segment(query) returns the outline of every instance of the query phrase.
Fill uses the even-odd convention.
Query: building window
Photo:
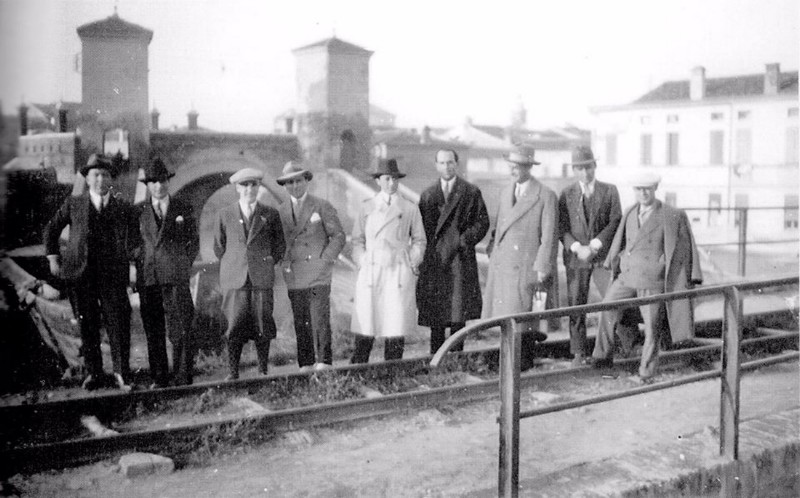
[[[784,229],[798,229],[798,210],[799,200],[797,194],[788,194],[784,196]]]
[[[724,136],[724,131],[720,130],[714,130],[710,132],[710,156],[709,163],[712,165],[719,165],[723,164]]]
[[[797,117],[798,115],[798,107],[793,107],[788,109],[787,114],[788,117]]]
[[[744,110],[742,111],[738,111],[737,116],[738,120],[747,120],[751,117],[751,112],[748,110]]]
[[[652,134],[642,134],[640,140],[640,163],[643,165],[652,165]]]
[[[800,160],[800,135],[798,135],[798,127],[789,127],[786,131],[786,163],[796,165]]]
[[[675,207],[677,202],[677,195],[675,192],[667,191],[665,194],[664,200],[665,204],[669,205],[670,206]]]
[[[606,164],[611,165],[616,165],[617,161],[617,134],[606,134]]]
[[[711,113],[710,117],[712,121],[720,121],[724,119],[724,114],[720,112],[714,112],[716,113]]]
[[[735,213],[734,224],[737,228],[741,222],[742,212],[747,210],[749,206],[749,199],[748,194],[744,193],[736,193],[734,199],[734,207],[737,208]]]
[[[720,225],[721,219],[721,193],[710,193],[708,201],[708,226],[714,227]]]
[[[750,129],[738,129],[736,135],[736,162],[740,164],[750,164],[752,160],[752,134]]]
[[[669,114],[671,115],[667,115],[667,123],[677,123],[679,120],[679,116],[675,114]]]
[[[640,123],[643,125],[649,125],[651,122],[651,117],[649,116],[641,116],[640,119]]]
[[[677,165],[679,162],[679,133],[667,133],[666,162],[667,165]]]

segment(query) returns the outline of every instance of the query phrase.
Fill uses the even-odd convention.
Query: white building
[[[591,143],[600,163],[598,177],[619,185],[623,205],[633,204],[633,193],[625,181],[637,168],[653,168],[663,177],[659,197],[671,204],[685,208],[745,207],[779,207],[777,210],[750,210],[748,217],[748,240],[796,237],[798,224],[798,165],[800,142],[798,131],[798,71],[782,73],[778,64],[767,64],[765,73],[708,79],[703,67],[693,68],[690,79],[666,82],[629,104],[592,108],[595,119]],[[718,233],[721,238],[731,235],[715,227],[735,228],[738,224],[737,214],[725,211],[689,210],[695,229]]]

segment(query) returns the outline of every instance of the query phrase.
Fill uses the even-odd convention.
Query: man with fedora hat
[[[419,206],[427,238],[427,244],[417,285],[418,324],[431,328],[430,353],[434,354],[445,341],[445,329],[449,326],[451,335],[464,327],[466,321],[480,318],[482,302],[475,248],[488,232],[490,222],[480,189],[457,175],[458,156],[455,150],[444,149],[436,152],[434,164],[441,177],[420,196]],[[463,344],[452,349],[463,350]]]
[[[333,266],[345,243],[346,237],[336,211],[329,202],[308,193],[309,182],[314,178],[312,173],[296,162],[290,161],[283,167],[282,175],[275,181],[285,188],[290,197],[289,202],[283,202],[279,207],[286,245],[286,251],[283,261],[283,273],[292,307],[297,344],[297,360],[301,370],[326,368],[332,365],[330,313],[330,295]]]
[[[267,375],[270,341],[276,337],[276,325],[273,317],[275,265],[279,263],[285,252],[284,236],[278,211],[257,201],[258,193],[263,180],[263,171],[249,167],[238,171],[230,177],[230,183],[234,184],[239,197],[238,201],[220,210],[214,228],[214,253],[220,261],[220,284],[223,294],[222,308],[227,320],[226,334],[229,358],[229,373],[227,380],[238,379],[240,357],[245,342],[250,339],[254,341],[261,373]]]
[[[688,289],[702,282],[702,274],[689,220],[685,212],[663,203],[654,196],[661,178],[657,174],[644,170],[635,175],[632,182],[637,202],[625,212],[615,234],[603,265],[613,270],[615,276],[602,302],[608,302]],[[688,299],[639,306],[645,325],[645,338],[639,370],[639,380],[649,382],[655,372],[662,330],[667,322],[673,343],[684,341],[694,337],[692,304]],[[636,327],[620,322],[620,310],[612,309],[602,313],[592,361],[596,368],[606,368],[612,365],[615,330],[624,349],[629,351],[638,332]]]
[[[568,306],[585,305],[588,301],[591,279],[594,274],[596,288],[603,297],[611,278],[610,273],[601,267],[621,218],[621,211],[619,193],[614,185],[598,181],[595,177],[596,163],[592,150],[587,144],[573,148],[571,166],[577,181],[564,189],[559,196],[559,237],[563,245],[563,260],[566,271]],[[587,355],[585,315],[569,316],[570,348],[575,366],[582,364]]]
[[[199,250],[199,235],[192,207],[188,203],[169,195],[169,179],[175,175],[168,170],[163,161],[158,157],[144,167],[144,176],[140,181],[146,184],[150,199],[138,204],[139,229],[142,241],[137,260],[138,287],[141,306],[140,310],[147,342],[150,371],[156,387],[166,387],[169,382],[169,371],[165,339],[167,330],[173,349],[173,382],[178,385],[187,385],[192,383],[194,355],[192,323],[194,308],[189,288],[190,270]]]
[[[535,160],[533,148],[521,146],[504,156],[510,167],[514,182],[501,191],[494,229],[489,243],[490,263],[485,292],[482,319],[516,313],[531,312],[533,305],[534,295],[539,291],[548,289],[556,275],[558,210],[556,194],[531,175],[531,166],[541,164]],[[533,366],[534,342],[546,340],[546,335],[531,325],[522,337],[521,368],[525,370]]]
[[[404,347],[404,336],[415,326],[417,318],[415,292],[416,277],[426,246],[426,237],[419,209],[416,204],[398,193],[399,179],[406,177],[405,173],[400,172],[395,159],[380,159],[377,170],[372,175],[380,189],[379,193],[362,203],[352,232],[353,258],[359,268],[356,284],[351,329],[356,335],[355,349],[351,363],[368,363],[375,337],[385,337],[384,360],[402,359]]]
[[[69,196],[44,230],[44,244],[51,273],[66,280],[73,297],[81,332],[81,351],[88,373],[83,383],[84,388],[93,389],[102,386],[105,377],[102,364],[100,327],[103,320],[110,344],[113,368],[113,383],[119,388],[128,390],[130,345],[130,306],[127,290],[133,271],[131,267],[139,240],[138,225],[132,205],[112,193],[112,183],[118,172],[111,159],[95,153],[80,170],[88,188],[81,196]],[[66,226],[70,227],[62,259],[59,249],[59,237]]]

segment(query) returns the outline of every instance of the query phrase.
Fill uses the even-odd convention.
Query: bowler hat
[[[293,161],[288,161],[285,165],[282,171],[282,176],[276,179],[277,185],[283,185],[290,180],[301,177],[305,177],[308,182],[313,178],[313,174],[298,163]]]
[[[169,171],[160,157],[156,157],[151,163],[146,165],[144,169],[144,176],[139,180],[145,183],[152,182],[161,182],[171,178],[176,175]]]
[[[257,183],[263,183],[263,177],[264,175],[262,171],[256,168],[248,167],[239,170],[232,175],[229,180],[231,184],[236,184],[248,181],[254,181]]]
[[[390,159],[380,159],[378,165],[377,170],[372,174],[373,178],[378,178],[384,175],[389,175],[395,178],[402,178],[406,176],[406,174],[399,171],[396,159],[392,158]]]
[[[90,170],[95,168],[108,170],[112,177],[116,177],[118,172],[112,160],[108,157],[102,154],[97,153],[91,155],[84,166],[82,166],[79,170],[82,176],[86,176]]]
[[[572,159],[571,166],[587,166],[591,164],[597,164],[593,154],[591,147],[587,145],[580,145],[573,148],[572,153]]]
[[[524,146],[517,146],[516,148],[507,154],[503,154],[506,161],[522,165],[537,165],[541,164],[534,159],[535,151],[532,147]]]
[[[654,172],[645,170],[643,171],[638,171],[632,175],[631,182],[631,187],[651,187],[659,184],[661,180],[661,176]]]

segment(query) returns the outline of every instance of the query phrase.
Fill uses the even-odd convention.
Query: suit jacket
[[[138,284],[144,286],[169,284],[174,285],[187,285],[190,277],[191,268],[199,250],[199,235],[192,208],[189,204],[170,196],[169,205],[160,227],[150,199],[137,205],[139,228],[141,236],[141,245],[137,253],[137,268]]]
[[[531,311],[533,294],[538,271],[554,278],[556,273],[558,212],[556,196],[554,192],[533,178],[527,192],[512,205],[515,184],[505,187],[500,195],[496,226],[490,241],[490,261],[484,300],[483,318]]]
[[[81,196],[69,196],[44,229],[44,243],[47,255],[56,255],[60,253],[59,243],[60,235],[66,226],[70,227],[65,249],[61,259],[61,277],[72,282],[80,279],[86,272],[88,260],[89,220],[90,210],[94,210],[87,190]],[[113,220],[113,236],[103,242],[110,245],[110,260],[105,261],[102,270],[102,277],[120,285],[127,286],[129,278],[129,263],[135,260],[135,253],[139,238],[138,225],[133,208],[131,204],[112,194],[103,210],[103,215]]]
[[[563,190],[559,198],[559,237],[563,245],[563,259],[565,267],[574,268],[588,268],[595,264],[601,264],[607,255],[616,230],[620,223],[621,215],[620,199],[616,186],[607,183],[596,181],[594,193],[591,198],[589,209],[589,219],[586,220],[581,204],[582,191],[578,182],[574,183]],[[576,255],[569,249],[575,241],[583,245],[588,245],[591,240],[596,238],[602,242],[602,247],[593,261],[588,262],[580,261]]]
[[[629,243],[627,232],[635,223],[638,227],[637,212],[637,204],[627,209],[616,232],[604,265],[613,268],[615,275],[619,274],[620,260],[632,249],[632,245],[645,243],[646,239],[651,238],[654,230],[663,230],[663,248],[654,249],[651,257],[655,265],[664,264],[664,283],[662,292],[670,292],[688,289],[702,282],[702,274],[699,257],[688,218],[684,211],[671,207],[656,200],[657,204],[646,222],[638,231],[637,235]],[[672,340],[678,342],[694,338],[693,317],[693,310],[690,300],[674,300],[666,304],[667,312]],[[621,279],[625,282],[625,275],[619,275]],[[636,271],[632,267],[628,271]],[[658,260],[663,255],[663,261]]]
[[[274,283],[274,265],[280,261],[285,251],[285,244],[279,215],[276,209],[257,202],[250,224],[249,233],[245,228],[246,224],[238,202],[219,210],[214,229],[214,252],[220,261],[220,284],[223,291],[242,288],[249,280],[254,289],[271,289]]]
[[[288,289],[301,289],[331,284],[333,264],[344,246],[346,237],[334,207],[326,200],[307,194],[298,213],[292,216],[292,200],[286,201],[278,207],[286,243],[286,251],[283,261],[285,267],[284,276]]]
[[[480,318],[482,303],[475,249],[475,245],[483,239],[489,228],[489,217],[479,188],[456,176],[451,194],[446,202],[439,180],[423,192],[420,198],[419,207],[426,236],[427,244],[420,270],[420,275],[417,284],[417,303],[419,311],[418,324],[426,326],[444,326],[448,323],[465,321]]]

